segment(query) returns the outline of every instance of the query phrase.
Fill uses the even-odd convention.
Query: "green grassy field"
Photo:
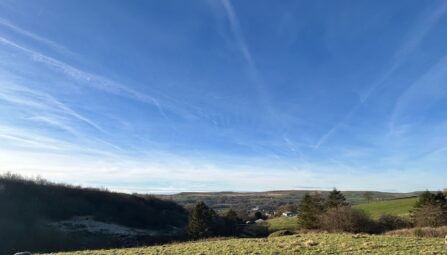
[[[268,228],[270,232],[274,232],[280,230],[296,230],[298,227],[298,221],[297,217],[276,217],[278,218],[273,218],[266,221]]]
[[[384,214],[389,214],[399,216],[408,216],[410,210],[414,205],[418,199],[417,197],[410,197],[412,198],[397,199],[378,201],[368,203],[364,203],[353,206],[355,208],[363,210],[367,213],[373,218],[377,218]]]
[[[313,254],[403,254],[407,255],[414,254],[444,254],[443,238],[420,238],[364,235],[340,234],[303,234],[299,235],[272,238],[242,239],[210,240],[204,241],[173,244],[140,248],[119,249],[111,250],[84,251],[61,253],[56,253],[59,255],[133,255],[166,254],[211,254],[215,255],[226,254]]]

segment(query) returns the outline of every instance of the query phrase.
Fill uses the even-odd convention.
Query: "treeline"
[[[173,202],[152,197],[143,197],[136,195],[132,195],[91,188],[85,188],[69,185],[52,183],[42,179],[25,179],[20,176],[11,174],[0,176],[0,215],[9,218],[18,218],[23,221],[33,221],[38,219],[57,220],[62,220],[69,219],[75,216],[93,216],[96,220],[118,224],[130,227],[141,228],[165,228],[166,226],[183,227],[187,221],[187,212],[183,207]]]

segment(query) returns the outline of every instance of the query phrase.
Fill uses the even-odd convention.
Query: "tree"
[[[224,226],[224,235],[234,236],[238,234],[239,232],[239,226],[238,224],[240,219],[238,217],[237,213],[232,209],[231,209],[223,216]]]
[[[321,203],[321,198],[318,193],[312,196],[308,193],[306,193],[303,198],[300,202],[298,208],[299,208],[298,221],[299,225],[303,228],[308,229],[315,229],[319,227],[319,216],[323,210]]]
[[[418,200],[414,208],[410,213],[412,219],[415,225],[420,227],[425,226],[433,227],[445,225],[447,224],[447,200],[446,195],[441,192],[433,193],[426,191],[420,195]]]
[[[256,220],[261,219],[262,219],[263,216],[261,212],[260,211],[256,211],[254,214]]]
[[[366,201],[367,199],[368,204],[373,198],[373,193],[369,191],[367,191],[363,193],[363,196]]]
[[[421,207],[426,204],[439,205],[443,207],[447,207],[447,199],[446,195],[441,192],[434,193],[428,192],[430,191],[426,191],[419,196],[419,200],[416,203],[415,207]]]
[[[334,188],[329,194],[329,195],[325,204],[325,209],[339,207],[343,206],[347,206],[348,204],[344,195],[339,191]]]
[[[188,234],[194,239],[209,237],[218,234],[218,228],[219,218],[215,211],[207,206],[204,202],[199,202],[195,206],[190,213],[189,217],[188,228],[187,226]]]

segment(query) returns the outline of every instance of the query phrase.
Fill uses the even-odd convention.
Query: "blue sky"
[[[39,175],[50,180],[129,191],[148,192],[297,189],[323,189],[405,191],[447,188],[447,1],[233,1],[227,0],[179,1],[86,1],[2,0],[0,4],[0,172],[12,171],[28,176]]]

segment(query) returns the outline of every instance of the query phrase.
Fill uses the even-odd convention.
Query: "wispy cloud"
[[[19,50],[26,54],[34,60],[54,69],[77,81],[99,90],[119,96],[125,97],[145,103],[147,103],[155,107],[163,117],[167,118],[164,108],[176,114],[189,118],[191,114],[183,107],[178,107],[175,103],[148,95],[133,89],[129,86],[125,86],[119,83],[104,77],[88,72],[82,70],[51,57],[45,55],[41,53],[18,44],[3,37],[0,37],[0,43]]]
[[[267,91],[265,82],[256,65],[249,47],[246,41],[240,25],[239,19],[232,4],[230,0],[220,0],[225,10],[226,16],[230,24],[230,28],[232,32],[238,48],[243,58],[247,64],[247,68],[252,79],[255,84],[257,93],[263,105],[266,109],[270,115],[274,115],[275,111],[270,99]]]
[[[398,124],[400,117],[411,109],[415,111],[423,111],[426,107],[435,103],[447,93],[447,88],[446,84],[447,80],[447,54],[436,63],[417,80],[408,87],[405,90],[397,99],[390,119],[391,125]]]
[[[385,71],[379,75],[369,88],[360,98],[362,104],[366,102],[375,91],[384,85],[387,80],[391,77],[393,73],[403,65],[408,59],[411,54],[420,44],[427,34],[438,21],[444,16],[447,11],[447,2],[442,1],[440,5],[435,7],[431,9],[426,13],[420,19],[410,31],[407,36],[403,37],[404,42],[393,55],[391,58],[391,64],[387,67]]]
[[[65,47],[53,41],[26,30],[20,27],[5,19],[0,17],[0,26],[3,26],[16,33],[27,37],[33,40],[50,47],[51,48],[65,55],[73,56],[77,55]]]
[[[63,125],[58,121],[54,120],[54,118],[50,118],[51,115],[65,115],[85,123],[101,132],[106,133],[106,131],[96,123],[75,111],[66,105],[50,95],[46,93],[10,83],[10,82],[3,80],[2,83],[8,83],[8,86],[0,86],[0,99],[23,107],[23,110],[31,110],[36,115],[49,114],[45,117],[40,116],[38,119],[42,120],[60,127]],[[65,129],[69,129],[65,127]]]
[[[383,86],[401,66],[408,61],[412,52],[415,51],[430,30],[444,15],[447,11],[447,2],[442,2],[442,4],[433,9],[431,9],[423,15],[413,28],[404,39],[404,42],[393,55],[390,61],[391,63],[384,72],[380,73],[373,83],[369,87],[364,94],[359,97],[360,101],[356,104],[334,125],[325,133],[319,137],[314,147],[317,149],[323,144],[341,128],[372,95],[375,91]]]

